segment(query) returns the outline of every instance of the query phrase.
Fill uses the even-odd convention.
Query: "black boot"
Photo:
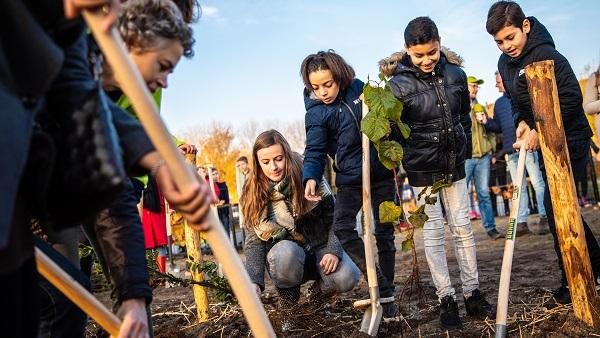
[[[326,294],[322,291],[318,281],[314,281],[311,286],[307,289],[306,294],[307,299],[309,304],[313,309],[317,311],[322,309],[325,305],[332,294]]]
[[[300,286],[290,288],[277,288],[279,295],[279,309],[282,315],[282,319],[281,328],[282,332],[288,332],[293,329],[296,325],[294,318],[300,296]]]
[[[548,309],[551,309],[556,307],[561,304],[568,304],[572,302],[570,292],[568,286],[562,285],[552,291],[552,297],[542,305]]]
[[[478,289],[474,289],[472,295],[468,298],[464,298],[464,299],[467,316],[483,319],[487,317],[491,319],[495,318],[495,311],[491,304],[483,297]]]
[[[442,298],[440,302],[440,322],[442,327],[449,330],[457,329],[461,327],[462,323],[459,315],[457,303],[452,296],[447,296]]]

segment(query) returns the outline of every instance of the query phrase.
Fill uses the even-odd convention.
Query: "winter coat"
[[[304,237],[306,244],[302,245],[305,249],[310,247],[310,252],[307,252],[307,257],[314,256],[314,252],[319,249],[326,247],[328,253],[334,254],[341,259],[343,254],[343,249],[332,228],[333,219],[334,201],[332,195],[327,198],[323,198],[315,208],[305,215],[301,216],[296,220],[295,225],[296,232],[300,233]],[[264,274],[267,254],[276,243],[273,239],[266,241],[261,240],[254,231],[246,231],[247,234],[244,246],[244,251],[246,259],[245,266],[251,281],[264,289]]]
[[[530,128],[535,129],[535,123],[524,69],[528,65],[538,61],[553,60],[561,113],[567,141],[589,139],[593,134],[585,117],[582,105],[582,93],[577,79],[567,59],[556,50],[552,37],[545,27],[534,17],[529,17],[531,27],[523,53],[514,59],[504,53],[499,57],[498,68],[508,95],[512,101],[515,125],[524,120]]]
[[[440,58],[432,73],[424,73],[411,63],[410,56],[404,52],[396,53],[380,62],[380,69],[387,77],[391,77],[388,83],[394,94],[404,105],[401,120],[409,126],[411,130],[409,138],[401,142],[404,148],[403,167],[407,174],[410,184],[417,187],[430,186],[437,181],[453,182],[465,178],[465,159],[470,157],[471,149],[471,121],[469,116],[471,108],[466,75],[461,68],[462,60],[458,55],[443,48]]]
[[[327,154],[334,160],[333,168],[336,173],[336,186],[345,185],[360,185],[362,181],[362,135],[360,129],[360,122],[362,118],[362,102],[359,98],[363,91],[364,83],[358,79],[354,79],[350,87],[340,92],[336,100],[328,105],[315,98],[313,93],[304,89],[306,141],[306,146],[304,156],[304,166],[303,183],[312,178],[319,183],[323,175]],[[377,152],[371,142],[370,152],[371,166],[371,181],[376,182],[393,178],[393,172],[385,168],[378,159]],[[399,133],[395,127],[391,134],[393,138]]]

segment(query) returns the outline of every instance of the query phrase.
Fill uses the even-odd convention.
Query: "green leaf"
[[[409,126],[407,124],[400,122],[399,121],[398,126],[399,128],[403,137],[406,139],[409,137],[411,131]]]
[[[396,205],[391,201],[383,201],[379,206],[379,213],[380,223],[398,223],[400,218],[402,214],[402,207]]]
[[[424,213],[415,213],[409,216],[409,222],[416,228],[424,227],[422,226],[428,221],[428,216]]]
[[[435,205],[437,201],[437,197],[436,196],[432,196],[428,195],[426,196],[425,197],[425,202],[426,204]]]
[[[399,124],[403,122],[400,121],[402,110],[403,112],[403,106],[402,102],[396,99],[396,104],[391,108],[385,111],[385,116],[389,119]],[[386,92],[387,91],[391,90],[386,88]],[[393,95],[390,91],[390,95],[392,95],[393,97]]]
[[[448,183],[444,181],[438,181],[434,183],[431,189],[431,194],[435,194],[439,192],[440,190],[444,188],[449,187],[453,184],[452,183]]]
[[[403,252],[407,252],[412,250],[414,243],[414,241],[412,237],[406,239],[401,243],[402,249]]]
[[[374,111],[370,111],[361,122],[361,131],[366,134],[369,139],[373,142],[377,142],[384,137],[390,133],[390,126],[388,121],[384,118],[379,117]]]
[[[394,141],[389,141],[385,140],[387,141],[382,141],[375,145],[378,151],[378,157],[382,163],[386,168],[391,170],[398,167],[402,161],[403,155],[403,148],[398,142]]]
[[[388,110],[393,109],[397,104],[398,100],[394,96],[391,91],[381,87],[376,87],[368,85],[364,87],[364,91],[363,92],[366,104],[368,105],[369,109],[378,113],[379,114],[385,114]]]
[[[424,190],[423,188],[419,194],[418,193],[417,200],[421,200],[422,197],[427,194],[427,192],[429,189],[429,187],[425,187]]]
[[[385,76],[381,71],[378,75],[378,76],[380,80],[385,82],[386,80]]]

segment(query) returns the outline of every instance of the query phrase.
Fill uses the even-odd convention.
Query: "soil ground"
[[[528,234],[517,238],[512,273],[508,326],[509,335],[515,337],[600,337],[600,330],[590,329],[575,319],[571,306],[560,306],[549,310],[542,306],[550,297],[550,290],[559,285],[559,274],[551,235],[538,235]],[[463,326],[461,330],[445,331],[440,328],[437,300],[423,250],[421,231],[416,231],[415,238],[425,302],[419,306],[414,292],[410,291],[398,302],[401,314],[396,320],[382,322],[379,331],[379,337],[486,337],[494,335],[494,318],[486,320],[472,320],[466,316],[461,294],[459,273],[449,232],[447,232],[447,253],[452,282],[456,289]],[[239,306],[220,303],[210,304],[211,318],[203,323],[196,323],[194,300],[190,287],[167,288],[159,285],[155,290],[152,306],[154,335],[158,338],[169,337],[247,337],[251,335]],[[352,301],[368,298],[367,286],[364,280],[352,291],[330,300],[324,309],[316,311],[307,304],[303,296],[293,319],[295,324],[294,329],[285,333],[281,332],[281,316],[276,307],[276,293],[271,283],[267,279],[267,288],[261,297],[278,336],[295,337],[358,337],[362,312],[352,308]],[[495,305],[504,245],[504,240],[493,241],[487,237],[479,221],[472,221],[476,239],[480,289],[489,301]],[[411,272],[412,253],[398,250],[396,257],[396,282],[398,295]],[[584,216],[598,238],[600,238],[600,211],[593,207],[583,209]],[[97,324],[90,320],[88,327],[88,336],[103,336]],[[507,225],[507,217],[496,217],[497,228],[504,233]],[[110,305],[109,292],[105,291],[95,294],[105,303]],[[395,241],[399,249],[404,235],[400,233]],[[530,216],[529,222],[537,222],[537,216]]]

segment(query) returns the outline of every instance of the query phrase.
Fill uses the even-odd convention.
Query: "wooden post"
[[[184,225],[186,248],[188,259],[190,266],[198,265],[203,263],[201,248],[202,241],[200,233],[189,227],[187,221],[184,221]],[[197,309],[198,322],[202,322],[208,320],[209,316],[209,305],[207,293],[205,287],[198,285],[192,285],[195,302]],[[204,281],[204,273],[193,271],[196,269],[191,269],[192,280],[200,282]],[[186,154],[185,157],[186,162],[195,168],[196,160],[196,154]]]
[[[600,322],[600,317],[597,311],[597,295],[579,207],[577,200],[576,189],[569,157],[559,103],[558,92],[554,71],[554,62],[549,60],[534,63],[526,67],[525,72],[540,144],[543,156],[555,219],[557,233],[574,310],[576,317],[591,326],[597,327]]]

